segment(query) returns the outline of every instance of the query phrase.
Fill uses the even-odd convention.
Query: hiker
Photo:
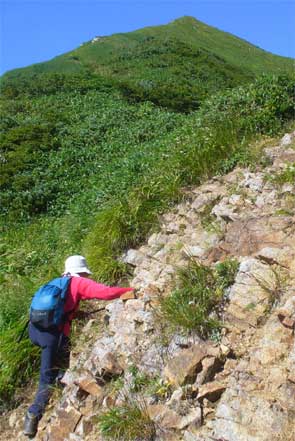
[[[50,397],[50,390],[54,382],[61,379],[63,372],[58,371],[61,366],[68,367],[70,351],[70,342],[69,338],[71,321],[79,307],[80,300],[95,299],[110,300],[118,298],[123,294],[134,289],[130,288],[110,287],[93,281],[88,278],[91,273],[83,256],[78,255],[74,255],[67,258],[65,262],[65,271],[62,278],[55,279],[52,283],[57,282],[64,287],[65,302],[61,307],[64,313],[65,318],[63,324],[58,326],[52,326],[46,329],[32,323],[32,315],[30,315],[29,332],[29,336],[32,342],[42,348],[39,387],[33,403],[29,408],[25,416],[24,429],[24,435],[31,437],[35,436],[37,432],[38,423],[43,414]],[[32,304],[34,306],[34,298]]]

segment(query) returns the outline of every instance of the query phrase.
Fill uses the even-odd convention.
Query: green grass
[[[278,173],[277,173],[273,176],[268,176],[267,179],[268,180],[279,186],[283,186],[285,184],[295,184],[295,163],[291,164],[287,164],[286,168],[282,171]]]
[[[32,345],[26,334],[22,340],[18,342],[16,337],[20,335],[25,325],[25,319],[15,321],[13,328],[9,328],[1,332],[1,341],[0,364],[1,368],[0,385],[1,396],[0,405],[0,413],[8,408],[17,404],[16,393],[18,388],[23,387],[30,380],[35,379],[39,366],[40,350],[38,347]]]
[[[155,426],[154,424],[148,415],[144,402],[141,402],[137,401],[130,402],[126,401],[124,405],[111,408],[106,412],[98,417],[98,422],[101,433],[105,439],[124,441],[132,441],[136,440],[141,441],[150,441],[154,439],[155,435]]]
[[[233,284],[238,267],[238,262],[235,260],[229,260],[219,264],[213,269],[203,265],[191,259],[187,268],[181,268],[178,272],[177,288],[167,297],[160,299],[160,308],[163,320],[168,322],[173,328],[184,330],[188,332],[193,331],[206,338],[216,334],[220,329],[222,325],[217,314],[217,308],[224,300],[224,291]]]
[[[140,393],[143,395],[161,395],[161,392],[165,385],[162,380],[159,376],[151,376],[145,373],[140,371],[136,366],[130,366],[128,369],[131,375],[131,378],[128,385],[129,393],[136,394]]]

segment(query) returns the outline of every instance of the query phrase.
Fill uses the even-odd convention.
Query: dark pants
[[[37,328],[30,323],[29,328],[29,335],[32,342],[36,345],[42,348],[40,374],[39,385],[37,393],[33,404],[30,406],[29,411],[40,418],[44,412],[47,403],[48,403],[52,387],[51,387],[60,374],[62,369],[65,370],[69,365],[70,346],[68,337],[67,337],[61,332],[57,330],[44,331]]]

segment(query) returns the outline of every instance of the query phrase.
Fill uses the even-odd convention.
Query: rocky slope
[[[246,169],[236,169],[223,177],[216,177],[200,186],[187,192],[185,201],[163,216],[160,231],[152,235],[145,245],[136,250],[130,250],[122,258],[133,269],[133,278],[129,284],[137,289],[136,297],[131,295],[107,304],[104,312],[99,314],[87,324],[72,358],[71,368],[66,374],[64,380],[66,384],[58,400],[56,397],[41,421],[36,441],[103,441],[96,422],[97,414],[123,402],[128,394],[131,399],[140,400],[155,425],[157,440],[210,441],[295,441],[295,352],[294,335],[295,313],[295,183],[276,183],[271,179],[295,161],[295,132],[284,136],[278,146],[265,148],[265,154],[270,164],[253,172]],[[239,259],[239,269],[234,283],[227,293],[227,301],[222,310],[223,328],[216,341],[205,341],[196,336],[173,335],[164,339],[165,331],[157,313],[159,296],[167,295],[174,283],[176,268],[187,265],[188,259],[195,259],[210,267],[230,256]],[[21,433],[24,405],[5,417],[10,427],[3,428],[3,440],[24,439]],[[157,378],[162,392],[157,394],[144,390],[137,394],[134,385],[136,375]]]

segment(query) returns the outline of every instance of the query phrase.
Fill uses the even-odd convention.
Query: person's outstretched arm
[[[82,277],[73,277],[71,281],[71,289],[77,292],[79,295],[80,300],[94,299],[109,300],[119,298],[123,294],[129,291],[133,291],[133,288],[110,287],[106,285],[98,283],[90,279]]]

